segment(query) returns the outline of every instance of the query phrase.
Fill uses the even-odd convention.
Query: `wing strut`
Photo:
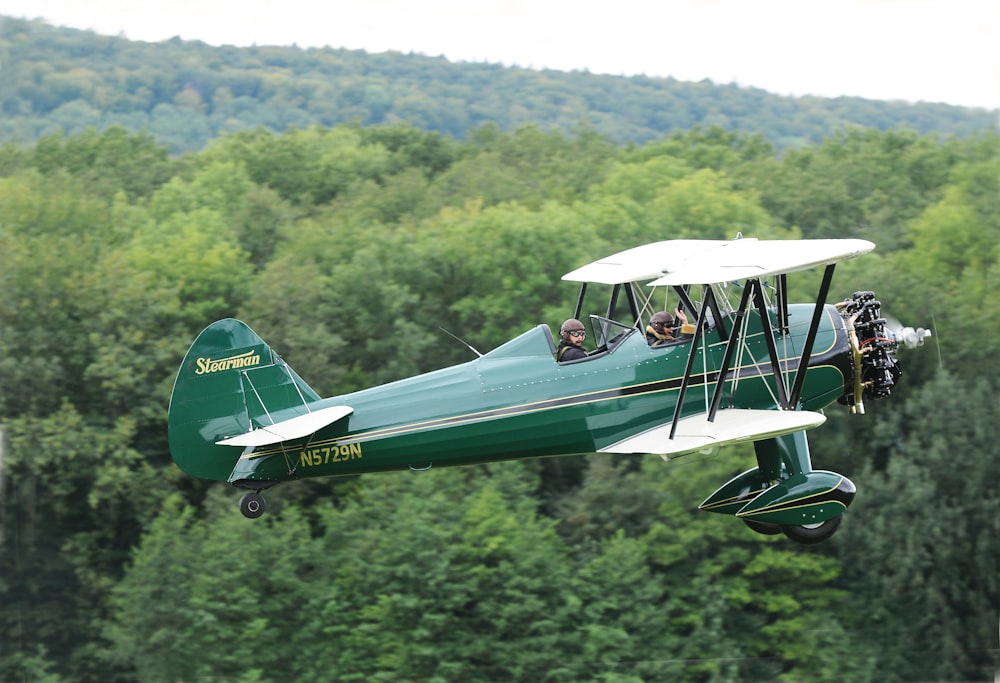
[[[787,293],[787,274],[782,273],[777,276],[777,292],[776,296],[777,318],[778,334],[786,335],[789,331],[789,319]]]
[[[669,439],[674,438],[687,389],[690,381],[692,369],[697,352],[699,341],[705,334],[705,325],[707,313],[710,307],[717,311],[714,290],[707,286],[704,300],[698,314],[694,336],[691,342],[688,358],[673,415]],[[724,368],[723,373],[720,377],[724,377]]]
[[[684,305],[687,310],[693,312],[696,308],[690,298],[688,289],[680,286],[675,286],[674,289],[678,295],[679,299]]]
[[[729,339],[719,372],[717,382],[712,397],[707,420],[713,422],[720,405],[723,385],[736,347],[741,337],[740,331],[742,324],[742,320],[745,315],[751,293],[751,287],[745,287],[733,321],[733,331]]]
[[[587,282],[583,282],[580,291],[574,316],[575,319],[580,319],[584,301],[585,296],[587,289]]]
[[[729,332],[726,326],[726,317],[723,315],[718,303],[718,298],[712,297],[709,302],[710,308],[717,331],[720,342],[726,342],[729,337]],[[706,284],[706,289],[712,288]]]
[[[764,340],[766,345],[775,382],[779,405],[782,410],[788,410],[790,407],[773,334],[764,296],[762,282],[758,279],[748,281],[753,291],[755,304],[760,316]],[[720,378],[720,386],[723,378]]]
[[[806,375],[806,371],[818,329],[819,323],[825,308],[825,303],[832,280],[835,264],[826,265],[823,278],[817,298],[809,330],[807,335],[789,400],[791,405],[797,405],[800,397]]]
[[[638,329],[642,329],[641,313],[636,298],[635,292],[631,283],[626,283],[625,289],[629,305],[634,321],[634,326]]]
[[[614,285],[605,318],[612,319],[614,318],[614,311],[617,305],[618,298],[620,294],[622,286],[621,284]]]

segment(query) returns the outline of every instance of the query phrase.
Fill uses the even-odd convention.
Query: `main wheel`
[[[781,526],[777,524],[761,522],[756,520],[744,519],[743,521],[746,526],[757,533],[765,535],[775,535],[780,534],[784,531]]]
[[[787,537],[799,543],[806,544],[815,544],[824,541],[833,535],[838,529],[842,521],[842,515],[841,515],[820,523],[811,525],[782,525],[781,529]]]
[[[240,499],[239,504],[241,513],[246,517],[251,519],[255,519],[261,516],[264,512],[266,508],[266,502],[263,496],[256,492],[248,492]]]

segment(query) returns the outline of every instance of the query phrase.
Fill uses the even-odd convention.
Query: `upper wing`
[[[312,434],[322,428],[353,413],[353,408],[345,405],[339,405],[326,408],[305,414],[232,437],[218,441],[217,444],[223,445],[256,447],[301,438]]]
[[[725,409],[717,412],[714,422],[708,422],[706,414],[699,414],[679,420],[674,438],[670,440],[671,423],[661,425],[601,449],[600,452],[631,454],[645,454],[678,455],[739,442],[760,440],[819,426],[826,421],[826,417],[819,413],[808,411],[793,411],[734,409]]]
[[[608,284],[617,284],[655,279],[650,285],[710,284],[786,273],[839,262],[861,255],[873,249],[875,245],[867,240],[853,239],[786,240],[758,240],[753,237],[734,240],[674,240],[652,243],[614,254],[577,269],[563,276],[563,280]]]

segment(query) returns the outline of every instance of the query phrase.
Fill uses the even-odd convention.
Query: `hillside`
[[[586,127],[619,143],[643,143],[676,131],[711,125],[765,136],[779,148],[817,143],[832,131],[852,127],[888,129],[908,128],[924,134],[965,137],[996,128],[997,112],[938,104],[914,104],[850,98],[788,97],[730,84],[683,82],[670,78],[626,77],[577,72],[541,71],[483,63],[452,63],[441,57],[326,48],[270,47],[218,47],[177,38],[159,43],[148,43],[0,16],[0,142],[29,143],[59,130],[70,136],[91,127],[102,130],[117,124],[134,131],[147,130],[174,152],[202,149],[209,140],[224,134],[261,127],[277,132],[318,123],[326,127],[353,121],[365,125],[403,121],[459,139],[489,121],[507,132],[527,123],[566,132]]]

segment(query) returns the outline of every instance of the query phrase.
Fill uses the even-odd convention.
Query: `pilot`
[[[665,345],[674,341],[690,339],[694,334],[696,329],[694,325],[689,323],[683,310],[677,308],[673,317],[668,311],[661,311],[653,314],[646,329],[647,342],[654,347]],[[679,323],[679,335],[675,323],[675,318]]]
[[[586,332],[583,324],[578,319],[568,319],[563,324],[560,330],[560,341],[555,356],[557,361],[561,362],[586,358],[588,354],[581,346],[586,336]]]

